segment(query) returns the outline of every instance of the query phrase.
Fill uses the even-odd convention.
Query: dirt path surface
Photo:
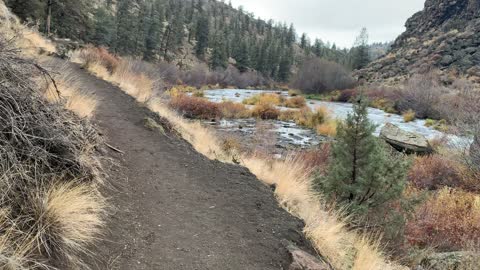
[[[290,258],[285,246],[285,239],[303,247],[308,246],[301,232],[303,224],[279,207],[269,187],[265,186],[245,168],[209,160],[198,153],[187,143],[173,134],[163,135],[159,132],[151,131],[144,126],[144,119],[152,114],[116,87],[89,74],[72,64],[76,70],[84,88],[95,93],[100,101],[94,120],[109,144],[126,153],[121,154],[109,149],[107,154],[120,164],[109,171],[109,182],[113,187],[106,192],[115,208],[105,236],[94,255],[98,258],[92,264],[94,269],[223,269],[287,269],[290,264]]]

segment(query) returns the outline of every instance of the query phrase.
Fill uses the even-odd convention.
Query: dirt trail
[[[284,243],[286,239],[302,247],[308,246],[301,232],[303,224],[279,207],[270,189],[262,184],[245,168],[209,160],[195,151],[190,145],[173,134],[163,135],[159,132],[151,131],[144,126],[144,118],[153,114],[116,87],[89,74],[72,64],[85,90],[93,91],[100,101],[94,120],[109,144],[126,153],[122,154],[109,150],[107,154],[120,164],[109,171],[109,181],[113,187],[106,192],[115,208],[105,236],[94,253],[96,260],[92,264],[94,269],[200,269],[286,269],[291,262]]]

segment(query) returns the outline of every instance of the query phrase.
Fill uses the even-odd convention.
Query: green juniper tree
[[[348,207],[349,213],[358,216],[364,216],[370,212],[375,211],[383,207],[388,203],[400,199],[406,184],[406,177],[410,162],[402,154],[396,153],[373,135],[376,128],[369,120],[367,116],[367,100],[361,96],[355,104],[353,113],[349,114],[345,123],[339,123],[336,141],[333,145],[333,155],[328,174],[317,179],[319,190],[324,193],[326,197]]]

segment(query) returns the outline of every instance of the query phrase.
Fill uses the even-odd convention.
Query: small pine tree
[[[350,214],[362,216],[391,202],[400,199],[406,184],[406,177],[410,162],[402,155],[394,152],[372,134],[376,128],[369,120],[367,116],[367,101],[362,96],[355,105],[353,113],[348,115],[346,121],[338,126],[337,140],[333,145],[333,155],[328,175],[317,178],[319,190],[324,193],[326,197],[348,207]]]

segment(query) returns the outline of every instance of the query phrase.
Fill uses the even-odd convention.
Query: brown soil
[[[144,124],[145,117],[156,117],[116,87],[87,73],[73,64],[85,90],[94,91],[100,101],[94,120],[109,144],[124,152],[120,154],[108,148],[102,152],[115,160],[119,165],[107,170],[110,186],[106,191],[114,208],[105,235],[94,252],[93,269],[233,269],[287,269],[291,262],[286,246],[287,240],[307,250],[312,251],[301,232],[303,225],[301,221],[293,217],[279,206],[270,188],[264,185],[245,168],[210,160],[195,151],[189,144],[171,132],[164,135],[160,132],[147,129]]]

